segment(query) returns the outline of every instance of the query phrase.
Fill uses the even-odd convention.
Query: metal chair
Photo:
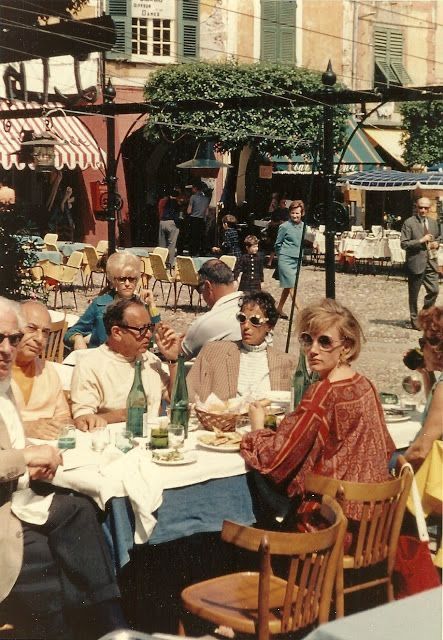
[[[45,272],[46,288],[54,291],[54,310],[56,307],[57,295],[60,291],[61,302],[63,307],[63,291],[72,291],[76,310],[77,308],[77,303],[75,295],[75,279],[80,271],[83,259],[83,253],[79,251],[74,251],[69,258],[67,264],[63,265],[55,265],[49,262],[45,267]]]
[[[232,270],[236,267],[235,266],[237,260],[236,256],[228,255],[221,255],[219,259],[223,262]]]
[[[167,307],[170,295],[172,289],[174,294],[174,307],[176,307],[177,287],[177,281],[176,277],[171,275],[167,269],[162,256],[156,253],[151,253],[149,257],[150,259],[150,263],[154,279],[152,290],[153,292],[157,283],[160,283],[160,286],[165,307]],[[169,284],[169,291],[165,302],[163,284]]]
[[[43,355],[45,360],[62,363],[63,359],[64,346],[63,341],[64,336],[68,327],[68,324],[64,318],[63,320],[52,322],[50,326],[51,332],[48,338],[45,351]]]
[[[335,497],[343,505],[345,501],[360,504],[362,512],[361,519],[350,523],[353,542],[350,550],[342,555],[341,564],[336,576],[335,593],[337,618],[344,616],[344,598],[346,594],[374,587],[382,584],[386,585],[387,599],[390,603],[394,598],[392,578],[399,535],[412,480],[412,472],[405,466],[398,478],[379,483],[361,483],[339,480],[310,473],[305,477],[305,491]],[[364,568],[378,565],[380,577],[372,578],[365,575],[362,581],[345,587],[345,571]],[[399,465],[403,466],[404,458],[399,455]],[[353,583],[359,579],[353,571]]]
[[[346,520],[341,509],[335,500],[325,495],[321,508],[322,513],[332,525],[326,529],[310,533],[282,533],[256,529],[227,521],[223,523],[222,539],[244,549],[260,554],[260,571],[235,573],[204,581],[188,587],[182,592],[182,601],[185,611],[215,624],[230,626],[235,632],[253,635],[260,640],[267,640],[270,635],[293,632],[315,624],[328,622],[330,603],[338,563],[340,559],[346,525]],[[288,566],[283,579],[274,574],[271,564],[273,556],[286,557]]]
[[[164,263],[166,264],[166,262],[168,258],[169,252],[168,248],[157,246],[152,251],[150,255],[154,254],[159,255],[162,257]]]
[[[82,266],[82,278],[85,291],[90,287],[92,291],[93,287],[94,289],[93,274],[100,274],[102,278],[100,286],[103,288],[106,276],[104,267],[97,265],[100,258],[96,249],[92,246],[86,245],[83,250],[84,259]]]
[[[193,308],[193,295],[196,290],[198,297],[197,309],[201,309],[201,295],[198,290],[199,278],[195,265],[191,257],[181,256],[177,256],[176,261],[176,266],[178,277],[180,282],[180,286],[176,297],[174,310],[176,310],[183,286],[187,286],[189,295],[191,308]]]

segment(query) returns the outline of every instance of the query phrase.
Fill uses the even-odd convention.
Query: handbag
[[[429,548],[429,537],[423,510],[415,478],[414,476],[411,487],[411,494],[414,506],[418,534],[418,538],[407,535],[400,535],[399,537],[394,568],[393,578],[395,598],[400,599],[435,587],[440,586],[440,579],[436,568],[433,563]],[[406,466],[410,467],[408,462]]]

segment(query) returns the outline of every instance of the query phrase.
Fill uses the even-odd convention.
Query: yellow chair
[[[399,535],[413,476],[406,466],[398,478],[379,483],[356,483],[308,473],[305,480],[305,491],[309,492],[336,497],[340,503],[347,501],[361,504],[362,516],[359,522],[353,521],[349,524],[353,540],[351,548],[341,559],[342,568],[338,570],[336,579],[335,592],[337,617],[344,616],[344,598],[346,594],[374,587],[382,584],[386,585],[387,599],[390,603],[394,598],[392,578]],[[359,582],[354,570],[379,565],[381,577],[366,579]],[[353,570],[353,585],[344,587],[346,570]],[[405,459],[399,456],[399,463],[401,466]]]
[[[261,530],[227,521],[223,523],[222,539],[244,549],[259,553],[261,569],[257,572],[248,571],[230,574],[198,583],[183,589],[182,600],[184,610],[211,623],[230,627],[237,633],[248,634],[260,640],[266,640],[272,635],[293,632],[318,623],[328,622],[331,597],[346,528],[346,520],[340,507],[334,499],[325,496],[321,507],[322,513],[332,525],[326,529],[311,533],[284,533]],[[279,560],[287,559],[287,569],[284,573],[285,578],[275,575],[272,568],[272,558],[279,555]]]
[[[97,251],[93,246],[85,245],[83,252],[84,258],[82,266],[82,276],[85,292],[90,286],[91,290],[94,288],[93,275],[99,273],[102,277],[100,286],[103,287],[106,277],[104,266],[97,266],[100,258]]]
[[[236,264],[237,259],[236,256],[230,255],[222,255],[221,257],[220,255],[220,260],[226,264],[231,270],[233,270]]]
[[[108,240],[100,240],[97,244],[96,251],[99,257],[102,257],[106,252],[106,255],[109,251],[109,244]]]
[[[54,233],[46,233],[43,239],[43,241],[45,245],[47,244],[56,245],[58,238],[58,234]]]
[[[59,291],[62,305],[63,307],[63,291],[72,291],[74,299],[75,307],[77,310],[77,303],[75,295],[75,279],[80,271],[83,259],[83,253],[79,251],[74,251],[69,258],[65,265],[56,265],[48,262],[44,267],[46,288],[54,291],[54,309],[56,308],[57,296]]]
[[[63,362],[63,354],[64,348],[63,339],[69,324],[63,318],[63,320],[52,322],[50,326],[51,332],[48,338],[44,355],[44,359],[50,361],[61,363]]]
[[[161,255],[152,252],[149,257],[154,280],[154,283],[152,287],[152,292],[158,282],[160,286],[165,307],[167,307],[170,295],[172,289],[174,294],[174,307],[176,307],[177,287],[177,281],[176,277],[171,275],[167,269],[164,261]],[[169,284],[169,291],[165,302],[163,284]]]
[[[167,258],[168,260],[169,251],[167,248],[156,246],[152,251],[150,255],[154,254],[159,255],[162,257],[164,263],[166,264]]]
[[[153,273],[149,257],[140,257],[142,265],[142,270],[141,274],[142,286],[148,288],[150,279],[153,277]]]
[[[50,251],[60,253],[56,243],[46,242],[45,241],[43,250],[46,251]]]
[[[201,310],[201,295],[197,289],[199,282],[199,277],[194,263],[191,257],[181,256],[177,256],[176,261],[176,275],[178,276],[180,283],[180,289],[179,287],[175,303],[175,311],[177,308],[178,302],[183,285],[187,287],[189,295],[191,308],[194,306],[192,304],[194,291],[196,291],[198,296],[198,303],[197,308]]]

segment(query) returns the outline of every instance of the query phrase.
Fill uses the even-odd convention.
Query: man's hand
[[[95,414],[86,414],[74,419],[74,423],[77,429],[85,432],[88,431],[93,431],[97,429],[102,428],[107,426],[107,421],[102,416]]]
[[[52,480],[55,474],[57,468],[62,462],[62,458],[59,450],[49,445],[27,446],[23,451],[25,462],[29,469],[30,479],[37,479]]]
[[[156,345],[165,358],[169,360],[176,360],[181,351],[181,345],[185,334],[177,334],[168,324],[162,323],[158,323],[155,334]]]
[[[89,348],[88,347],[88,346],[85,339],[83,335],[79,334],[76,334],[73,338],[73,346],[74,350],[85,349]]]
[[[249,419],[251,426],[251,430],[253,431],[264,428],[265,417],[266,413],[265,409],[259,401],[255,401],[249,404]]]
[[[427,233],[421,238],[420,242],[424,243],[428,242],[432,242],[434,239],[433,235],[429,233]]]
[[[55,420],[39,419],[38,420],[28,421],[24,422],[24,429],[27,437],[37,438],[45,440],[54,440],[58,438],[60,432],[60,428],[62,423]]]

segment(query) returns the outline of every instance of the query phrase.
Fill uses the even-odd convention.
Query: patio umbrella
[[[364,171],[341,177],[337,182],[346,186],[365,190],[393,191],[402,190],[414,190],[420,187],[427,189],[443,189],[443,173],[438,172],[418,173],[396,171],[373,170],[371,171]]]

